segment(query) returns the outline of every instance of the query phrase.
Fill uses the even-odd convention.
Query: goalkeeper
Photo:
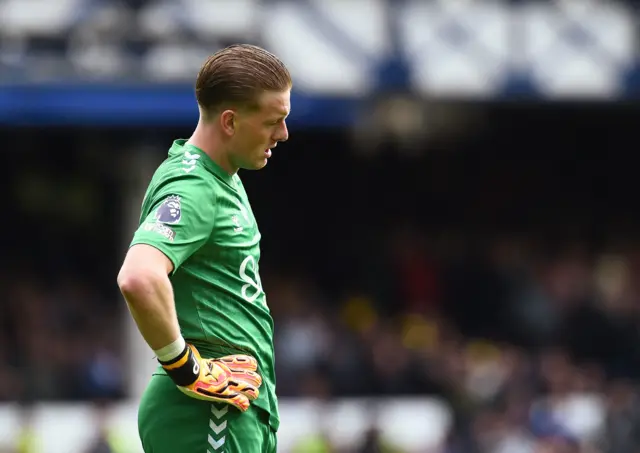
[[[118,276],[118,284],[141,334],[157,357],[159,364],[141,399],[138,416],[139,433],[145,453],[252,453],[275,452],[279,419],[275,389],[273,342],[273,323],[259,276],[260,234],[242,182],[237,173],[239,169],[257,170],[265,166],[276,144],[289,138],[285,120],[290,110],[290,91],[292,84],[289,72],[279,59],[261,48],[247,45],[233,45],[219,51],[205,62],[198,75],[195,90],[201,118],[189,140],[176,140],[150,182],[143,202],[139,225]]]

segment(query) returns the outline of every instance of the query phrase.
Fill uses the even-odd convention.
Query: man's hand
[[[233,405],[243,412],[249,408],[250,402],[257,399],[262,382],[262,378],[257,372],[257,361],[249,355],[232,355],[214,359],[202,359],[196,348],[192,345],[187,345],[184,352],[170,362],[160,362],[163,367],[182,392],[194,398],[212,402],[221,402]]]

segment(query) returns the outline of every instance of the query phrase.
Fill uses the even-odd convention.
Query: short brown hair
[[[285,91],[293,86],[290,74],[283,62],[271,53],[259,47],[246,44],[234,44],[223,49],[210,56],[199,71],[196,83],[196,96],[199,107],[206,112],[229,106],[249,108],[257,108],[258,96],[265,91]]]

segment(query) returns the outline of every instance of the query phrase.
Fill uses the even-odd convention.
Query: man
[[[259,453],[276,451],[276,433],[279,423],[275,385],[273,346],[273,324],[259,277],[260,235],[247,196],[237,172],[240,168],[257,170],[265,167],[276,144],[289,138],[285,121],[290,111],[291,76],[283,63],[267,51],[251,45],[232,45],[211,56],[202,67],[196,80],[196,94],[200,115],[197,127],[189,140],[176,140],[151,180],[143,202],[140,223],[118,276],[118,284],[141,334],[157,356],[159,365],[141,399],[138,421],[140,435],[145,453]]]

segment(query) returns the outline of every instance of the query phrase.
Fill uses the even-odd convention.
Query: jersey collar
[[[187,139],[179,139],[174,141],[172,148],[172,150],[182,153],[189,149],[193,153],[198,153],[201,157],[199,160],[208,170],[228,184],[234,184],[234,175],[230,175],[215,162],[201,149],[193,145],[186,143]]]

